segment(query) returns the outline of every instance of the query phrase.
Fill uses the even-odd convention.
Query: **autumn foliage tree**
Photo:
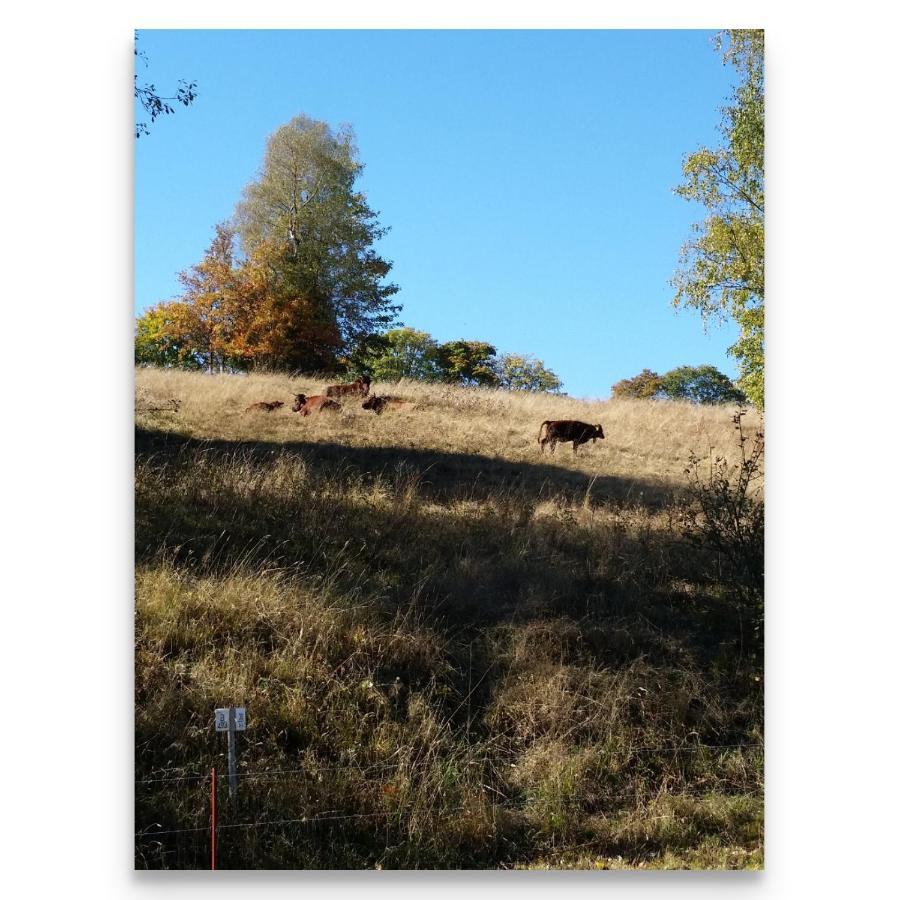
[[[246,323],[247,315],[241,273],[235,266],[234,251],[234,232],[228,226],[220,224],[215,227],[215,236],[202,261],[178,276],[184,290],[180,300],[171,306],[173,336],[186,346],[190,346],[192,354],[201,366],[211,371],[223,368],[230,359],[237,361],[241,356],[238,338]]]
[[[242,276],[234,261],[234,232],[225,225],[217,225],[215,235],[202,261],[179,275],[183,290],[179,299],[161,303],[147,311],[137,322],[136,361],[205,369],[212,371],[227,366],[240,367],[243,357],[238,337],[245,331],[249,314]]]
[[[616,399],[653,399],[660,395],[662,388],[662,377],[649,369],[645,369],[640,373],[631,379],[623,379],[612,386],[612,397]]]
[[[200,363],[193,354],[189,339],[186,343],[180,332],[181,311],[177,309],[176,303],[159,303],[147,310],[136,322],[135,339],[135,363],[141,365],[151,365],[163,367],[200,368]]]
[[[313,371],[334,369],[342,341],[336,322],[325,305],[312,289],[303,286],[296,272],[297,262],[286,248],[275,241],[266,240],[255,244],[241,268],[242,286],[246,315],[239,339],[239,354],[251,367],[275,370],[292,370]]]

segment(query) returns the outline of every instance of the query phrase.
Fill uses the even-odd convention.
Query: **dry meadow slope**
[[[762,672],[755,613],[723,559],[685,531],[689,453],[737,456],[732,410],[671,403],[599,402],[419,384],[373,385],[373,392],[415,400],[415,408],[375,415],[346,400],[342,414],[302,418],[289,411],[292,392],[319,393],[326,382],[275,375],[222,376],[143,369],[136,372],[137,778],[200,775],[221,760],[222,744],[210,730],[211,709],[230,702],[247,705],[250,722],[240,764],[246,772],[291,771],[245,778],[231,824],[291,819],[288,824],[234,828],[222,845],[222,865],[240,867],[759,867],[762,860]],[[177,835],[138,838],[136,863],[152,867],[204,866],[203,832],[181,832],[206,821],[202,781],[139,783],[136,800],[137,830],[158,822]],[[603,425],[607,440],[540,455],[537,430],[546,418],[576,418]],[[284,400],[275,413],[243,411],[259,400]]]

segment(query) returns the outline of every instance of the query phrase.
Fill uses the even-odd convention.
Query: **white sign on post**
[[[228,707],[214,709],[215,731],[227,731],[228,769],[229,791],[233,801],[236,797],[237,785],[237,765],[236,732],[246,730],[246,711],[244,707]]]
[[[229,708],[218,708],[214,710],[215,718],[215,731],[229,731]],[[246,730],[246,711],[244,707],[233,708],[234,714],[234,727],[236,731],[241,731]]]

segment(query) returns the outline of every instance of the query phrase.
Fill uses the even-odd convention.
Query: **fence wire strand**
[[[292,774],[316,774],[320,772],[352,771],[362,775],[371,772],[392,770],[404,767],[404,763],[400,762],[357,767],[351,764],[321,766],[313,762],[302,768],[247,771],[237,772],[239,778],[261,778]],[[622,749],[626,753],[687,753],[738,749],[745,750],[763,749],[763,743],[737,744],[713,745],[698,744],[679,746],[642,746]],[[136,779],[135,784],[148,784],[195,780],[200,781],[209,779],[209,773]]]
[[[245,828],[255,828],[294,824],[302,824],[313,825],[322,822],[328,822],[361,819],[384,818],[397,815],[400,810],[384,810],[366,813],[342,813],[338,810],[329,810],[319,813],[289,819],[271,820],[258,820],[250,822],[217,824],[217,830]],[[209,825],[180,829],[167,829],[159,831],[150,831],[145,829],[136,833],[135,838],[146,839],[167,835],[210,831],[211,825]],[[505,809],[525,812],[530,808],[529,804],[518,801],[509,800],[493,802],[486,804],[493,809]],[[667,795],[673,799],[684,798],[698,799],[706,796],[716,787],[711,784],[708,790],[682,791]],[[730,796],[738,797],[755,796],[763,793],[763,785],[757,785]],[[441,810],[441,816],[471,810],[473,805],[462,805]],[[633,798],[633,793],[623,793],[606,799],[624,800]]]

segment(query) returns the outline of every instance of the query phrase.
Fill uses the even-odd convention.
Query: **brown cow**
[[[292,408],[292,412],[299,412],[302,416],[307,416],[314,412],[329,411],[341,411],[341,406],[337,402],[322,395],[316,395],[308,397],[304,394],[294,394],[295,399]]]
[[[386,396],[378,396],[372,395],[362,403],[362,408],[366,410],[370,410],[379,415],[386,409],[402,409],[410,407],[414,405],[413,401],[406,400],[401,398]]]
[[[547,420],[542,423],[539,433],[538,440],[543,454],[545,444],[549,441],[551,453],[555,451],[556,442],[573,442],[573,453],[577,456],[577,447],[589,440],[596,442],[596,438],[605,439],[601,424],[592,425],[576,420]]]
[[[271,402],[262,401],[252,404],[246,408],[245,412],[255,410],[271,412],[279,408],[284,405],[283,401],[273,401]]]
[[[367,374],[359,377],[352,382],[347,384],[331,385],[326,388],[325,396],[330,397],[356,396],[368,396],[371,380]]]

